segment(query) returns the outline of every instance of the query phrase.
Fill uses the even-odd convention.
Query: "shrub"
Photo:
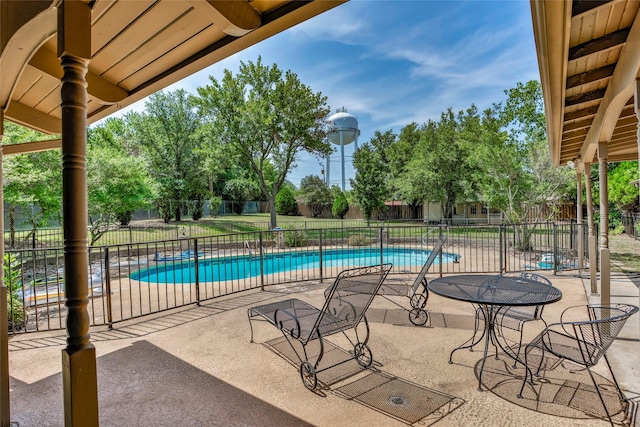
[[[349,204],[344,193],[340,192],[337,196],[333,204],[332,209],[332,214],[336,217],[343,219],[349,209]]]
[[[625,230],[625,229],[624,225],[620,224],[619,224],[610,229],[609,235],[620,235],[624,234]]]
[[[115,219],[119,222],[121,226],[125,226],[129,225],[129,224],[132,219],[132,214],[133,212],[129,210],[130,211],[119,212],[115,214]]]
[[[366,235],[362,234],[357,234],[349,237],[348,242],[349,246],[367,246],[371,244],[371,241]]]
[[[8,325],[8,331],[18,331],[24,328],[26,324],[26,319],[27,317],[24,309],[22,300],[18,297],[17,293],[13,293],[15,294],[8,295],[7,307]]]
[[[204,202],[205,201],[197,199],[199,200],[195,200],[191,201],[189,208],[191,215],[193,220],[198,220],[202,218],[203,216],[203,212]]]
[[[284,185],[277,194],[275,204],[276,209],[276,213],[280,215],[298,215],[298,207],[295,198],[291,189]]]
[[[211,216],[216,217],[219,210],[222,205],[222,197],[218,196],[212,196],[210,200],[210,212]]]
[[[4,263],[3,267],[4,273],[4,282],[7,288],[7,305],[8,325],[9,331],[19,330],[25,327],[26,321],[26,315],[23,304],[18,292],[22,285],[21,279],[22,274],[21,270],[20,261],[11,253],[4,254]]]
[[[157,210],[159,214],[165,223],[169,223],[173,217],[173,213],[171,204],[170,200],[160,199],[156,201]]]
[[[290,247],[301,247],[307,245],[308,237],[304,231],[295,230],[293,231],[288,231],[284,233],[284,240],[285,246]]]

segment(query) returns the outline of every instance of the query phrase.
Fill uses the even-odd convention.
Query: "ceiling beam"
[[[612,141],[616,140],[630,136],[635,137],[636,137],[637,140],[637,126],[638,125],[634,124],[633,125],[629,125],[618,128],[616,128],[612,137]]]
[[[566,84],[566,88],[569,89],[573,88],[590,83],[606,79],[612,76],[615,69],[615,64],[611,64],[604,67],[588,71],[583,73],[568,77]]]
[[[88,86],[87,89],[88,95],[96,98],[105,104],[113,104],[122,101],[129,95],[127,91],[92,72],[88,71],[86,78]],[[57,79],[61,79],[63,75],[62,67],[56,53],[45,47],[41,47],[30,60],[29,64],[37,69],[54,77]]]
[[[573,121],[575,122],[565,124],[563,127],[563,134],[564,134],[571,131],[588,128],[591,124],[593,120],[593,117],[592,117],[585,120]]]
[[[572,3],[572,17],[585,13],[597,8],[610,2],[612,0],[574,0]]]
[[[207,0],[203,3],[209,4],[207,8],[198,7],[197,3],[202,3],[202,0],[193,0],[190,2],[208,17],[215,25],[221,28],[224,33],[236,37],[240,37],[252,31],[261,25],[262,18],[259,12],[254,9],[248,1]]]
[[[3,145],[2,150],[3,156],[15,155],[20,154],[30,153],[43,151],[47,151],[61,148],[61,139],[53,139],[51,140],[30,142],[15,144]]]
[[[605,89],[600,89],[594,91],[582,94],[571,96],[565,98],[565,107],[571,106],[593,101],[598,100],[604,97],[605,93]]]
[[[580,138],[580,136],[583,140],[585,138],[588,131],[588,127],[576,130],[565,132],[563,134],[563,141],[569,140],[571,139]]]
[[[625,43],[629,34],[630,28],[625,28],[620,30],[607,34],[602,37],[580,44],[569,49],[568,61],[570,62],[595,53],[599,53],[616,47]]]
[[[634,152],[629,152],[631,153],[623,153],[612,155],[609,156],[607,160],[610,162],[615,162],[630,161],[637,160],[638,158],[638,153]]]
[[[564,118],[564,123],[582,119],[595,116],[598,110],[598,106],[592,106],[587,108],[574,111],[573,112],[565,113]]]
[[[14,122],[47,134],[61,134],[61,120],[50,115],[25,105],[17,101],[13,101],[5,111],[5,118]]]
[[[598,143],[610,141],[617,123],[623,110],[627,109],[630,100],[634,98],[634,90],[637,73],[640,66],[640,16],[636,15],[632,24],[628,31],[628,39],[620,52],[614,73],[607,86],[605,95],[601,101],[600,108],[593,121],[581,152],[581,156],[585,161],[593,159],[596,154]]]

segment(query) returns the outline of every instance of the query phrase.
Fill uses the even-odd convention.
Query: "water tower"
[[[357,119],[352,115],[351,116],[344,107],[328,118],[328,130],[327,134],[328,140],[332,143],[340,146],[342,181],[342,190],[345,191],[345,165],[344,146],[349,144],[355,141],[355,149],[357,149],[357,138],[360,133]],[[326,179],[327,185],[330,185],[330,157],[327,155],[326,164]]]

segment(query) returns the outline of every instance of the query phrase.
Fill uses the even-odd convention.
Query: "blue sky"
[[[539,78],[533,35],[529,2],[523,0],[495,1],[426,1],[353,0],[262,42],[169,87],[168,92],[180,88],[195,94],[197,87],[209,84],[209,75],[221,80],[225,68],[237,73],[240,61],[256,61],[259,55],[265,65],[277,64],[281,70],[290,70],[315,92],[322,92],[333,112],[343,106],[358,119],[360,132],[359,145],[368,142],[376,130],[398,132],[410,122],[424,123],[431,119],[437,120],[448,107],[457,112],[474,104],[481,110],[505,99],[504,90],[514,87],[517,83]],[[312,174],[319,175],[323,162],[301,153],[297,168],[290,173],[289,180],[298,186],[303,177]],[[339,148],[331,157],[330,185],[341,185]],[[354,145],[345,146],[347,190],[354,173],[351,161]]]

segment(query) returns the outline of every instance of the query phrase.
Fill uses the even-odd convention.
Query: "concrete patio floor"
[[[483,381],[492,390],[477,391],[477,372],[483,349],[456,352],[453,365],[448,363],[450,351],[469,338],[473,330],[473,310],[469,304],[445,299],[431,294],[427,306],[431,316],[431,327],[415,327],[408,322],[407,312],[378,296],[369,311],[371,334],[369,343],[375,364],[365,372],[350,362],[319,375],[319,380],[327,384],[318,394],[305,389],[296,367],[287,361],[286,347],[280,346],[282,335],[267,323],[254,325],[256,343],[251,343],[247,307],[294,296],[320,306],[328,281],[269,287],[267,291],[249,291],[116,325],[115,329],[92,328],[91,334],[97,353],[100,422],[102,426],[351,426],[355,424],[371,426],[435,425],[440,426],[605,426],[604,413],[585,371],[571,372],[568,362],[547,373],[561,385],[554,388],[544,383],[538,397],[527,390],[523,399],[516,398],[524,370],[520,367],[513,369],[503,353],[498,360],[488,356]],[[21,426],[62,426],[64,422],[60,355],[65,343],[64,331],[20,335],[9,340],[12,417]],[[635,412],[640,401],[640,320],[638,314],[628,321],[620,339],[615,342],[608,353],[614,371]],[[550,278],[563,293],[562,300],[545,308],[544,317],[549,323],[557,321],[564,308],[598,298],[586,295],[587,280],[568,273]],[[639,303],[638,286],[626,278],[612,278],[612,302]],[[604,361],[596,367],[598,382],[608,383]],[[541,321],[526,327],[525,342],[541,329]],[[397,297],[396,301],[409,308],[409,299]],[[325,359],[343,355],[338,349]],[[622,413],[617,413],[614,420],[622,421]]]

